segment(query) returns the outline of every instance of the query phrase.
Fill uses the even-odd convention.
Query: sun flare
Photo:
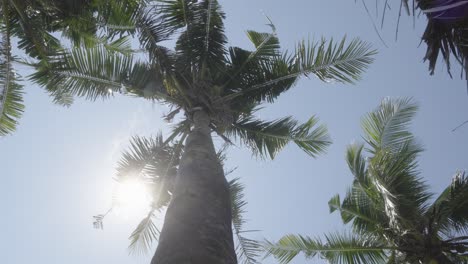
[[[131,215],[144,212],[148,210],[152,201],[150,193],[147,186],[143,182],[135,180],[128,180],[126,181],[117,183],[115,191],[115,200],[119,213],[121,212],[127,215]]]

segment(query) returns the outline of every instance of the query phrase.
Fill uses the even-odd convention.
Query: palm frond
[[[385,98],[377,109],[366,116],[362,122],[362,127],[365,133],[364,138],[371,148],[368,149],[371,154],[376,154],[379,150],[384,149],[392,150],[400,148],[401,145],[413,139],[413,135],[408,130],[409,123],[412,119],[417,111],[418,107],[410,98],[395,99]]]
[[[162,207],[167,205],[170,199],[170,193],[172,190],[172,183],[175,177],[180,155],[180,148],[170,145],[163,139],[161,133],[153,138],[133,137],[130,143],[130,148],[123,152],[121,160],[118,163],[116,180],[121,182],[131,178],[136,179],[143,183],[147,184],[152,192],[151,193],[153,200],[152,206],[154,210],[158,210]]]
[[[343,223],[346,224],[352,221],[353,230],[358,233],[375,232],[381,231],[384,227],[386,218],[382,217],[382,209],[371,200],[361,188],[353,186],[347,193],[341,204],[339,195],[333,196],[328,203],[330,212],[338,211],[340,212]]]
[[[9,29],[3,28],[3,24],[0,32],[1,36],[0,51],[0,136],[6,135],[15,131],[19,119],[22,115],[24,107],[23,102],[23,87],[19,84],[12,65],[12,61]]]
[[[276,243],[266,242],[265,247],[269,255],[273,255],[280,263],[285,264],[293,260],[299,253],[303,253],[308,258],[312,258],[318,256],[326,260],[330,263],[345,263],[349,264],[366,263],[385,263],[386,256],[385,251],[391,248],[375,238],[370,236],[351,234],[344,234],[334,233],[325,236],[325,241],[308,237],[297,235],[287,235],[283,237]]]
[[[271,102],[280,94],[291,88],[299,77],[312,74],[316,76],[321,80],[327,82],[335,81],[345,83],[352,83],[356,80],[358,80],[363,72],[373,60],[373,56],[376,52],[370,49],[369,44],[356,39],[346,45],[346,38],[337,43],[332,40],[328,42],[323,39],[318,43],[313,43],[304,41],[298,44],[294,53],[290,54],[286,53],[281,56],[277,56],[267,61],[263,61],[257,66],[258,70],[253,72],[246,72],[245,75],[238,75],[241,80],[241,89],[232,94],[228,95],[229,98],[235,98],[239,97],[239,100],[246,100],[254,98],[259,102],[266,100]]]
[[[244,216],[246,212],[245,207],[247,203],[244,198],[244,185],[240,182],[238,178],[229,181],[229,187],[231,196],[232,210],[232,218],[234,233],[237,239],[236,250],[237,256],[240,263],[247,264],[254,264],[259,263],[258,259],[262,251],[261,245],[258,241],[251,239],[247,238],[244,234],[248,232],[243,227],[246,222]]]
[[[31,80],[45,87],[54,96],[64,94],[69,94],[74,96],[85,97],[91,100],[95,100],[100,97],[105,98],[112,96],[113,92],[128,93],[147,98],[170,101],[175,100],[168,95],[163,82],[163,78],[155,68],[150,65],[139,62],[134,62],[133,57],[117,52],[108,49],[103,46],[98,46],[91,48],[75,48],[68,52],[52,57],[49,64],[36,64],[37,71],[30,76]]]
[[[205,78],[214,74],[225,67],[226,61],[226,49],[225,45],[227,42],[224,32],[224,26],[223,21],[225,16],[216,0],[201,0],[203,1],[192,2],[188,7],[190,11],[184,13],[190,16],[186,23],[187,27],[181,34],[177,42],[176,47],[178,71],[188,73],[194,78]]]
[[[12,35],[18,37],[18,48],[25,51],[30,57],[41,59],[45,59],[54,51],[60,48],[60,44],[58,40],[47,31],[48,25],[45,20],[46,19],[42,13],[34,7],[38,3],[32,4],[27,1],[12,0],[3,6],[4,13],[9,13],[9,23]]]
[[[299,125],[297,121],[289,117],[284,118],[273,121],[261,121],[249,117],[238,120],[226,133],[230,136],[237,137],[253,150],[255,154],[261,157],[266,157],[268,153],[270,158],[274,158],[276,154],[290,142],[293,142],[309,155],[313,157],[325,151],[326,147],[331,143],[327,130],[323,125],[317,126],[318,119],[314,117],[310,118],[306,123]]]
[[[151,210],[145,218],[143,218],[137,227],[132,233],[129,238],[131,242],[130,241],[129,249],[131,253],[136,254],[143,254],[148,252],[151,247],[153,242],[158,240],[160,234],[160,230],[154,222],[155,217],[154,212],[156,211]]]
[[[465,172],[459,171],[454,175],[451,185],[447,187],[427,210],[427,216],[434,220],[434,227],[446,233],[454,232],[459,233],[468,233],[468,179]]]
[[[142,6],[137,10],[136,17],[136,27],[140,44],[144,50],[148,52],[150,61],[159,66],[162,72],[169,73],[173,71],[175,57],[174,59],[174,53],[167,48],[162,46],[161,42],[171,39],[170,37],[181,25],[173,23],[165,12],[172,8],[174,4],[182,4],[187,1],[162,1],[161,6]]]

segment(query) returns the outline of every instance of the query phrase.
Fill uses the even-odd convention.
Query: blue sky
[[[427,149],[420,157],[420,172],[435,193],[448,185],[453,174],[459,169],[467,169],[466,148],[468,144],[468,126],[451,133],[451,129],[468,119],[468,98],[465,81],[458,78],[450,79],[441,63],[437,68],[435,76],[428,76],[427,65],[422,63],[426,45],[419,43],[425,20],[420,18],[413,29],[411,18],[402,17],[398,41],[394,42],[396,11],[388,15],[383,35],[389,47],[385,48],[377,37],[361,4],[352,1],[320,0],[294,0],[286,1],[248,0],[220,1],[227,14],[226,31],[231,45],[251,48],[245,35],[245,30],[267,31],[265,13],[275,24],[283,47],[292,49],[297,41],[304,38],[340,38],[346,34],[350,38],[358,37],[371,43],[379,50],[376,60],[357,85],[325,84],[312,77],[301,81],[273,105],[267,105],[260,115],[270,119],[291,115],[302,121],[316,114],[328,127],[334,143],[325,155],[312,159],[292,145],[285,148],[274,161],[257,160],[242,146],[230,148],[227,167],[239,167],[232,176],[241,177],[246,186],[249,228],[263,230],[253,234],[254,238],[278,239],[282,234],[297,233],[317,236],[327,231],[343,229],[338,215],[328,213],[327,201],[336,193],[343,193],[352,180],[344,159],[346,144],[361,140],[360,120],[363,115],[375,108],[383,97],[411,96],[421,106],[411,129]],[[17,132],[11,136],[0,138],[0,164],[2,179],[0,194],[2,237],[0,243],[2,263],[67,263],[71,264],[94,263],[113,263],[117,264],[148,263],[152,254],[137,257],[127,255],[128,237],[142,215],[111,214],[105,221],[103,231],[92,229],[92,216],[106,211],[111,203],[115,166],[122,150],[132,135],[155,135],[159,130],[168,131],[168,125],[161,120],[167,108],[138,99],[117,96],[111,100],[91,102],[78,99],[70,109],[53,105],[50,98],[37,86],[26,83],[26,111]],[[297,258],[294,263],[306,263],[303,259]],[[264,263],[275,263],[269,259]]]

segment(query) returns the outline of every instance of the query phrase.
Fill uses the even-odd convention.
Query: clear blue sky
[[[313,78],[303,80],[274,105],[268,105],[262,114],[266,119],[292,115],[303,122],[312,115],[317,115],[328,127],[334,142],[326,155],[313,160],[291,144],[273,161],[254,160],[246,149],[235,147],[230,149],[228,167],[238,167],[233,176],[239,176],[247,186],[249,228],[263,230],[252,235],[257,238],[278,239],[282,234],[297,233],[319,236],[322,232],[343,229],[337,214],[329,215],[327,204],[330,197],[336,193],[343,193],[353,180],[344,161],[345,146],[354,140],[360,140],[360,118],[377,106],[382,98],[388,96],[412,96],[420,105],[420,110],[413,123],[412,129],[427,149],[420,158],[420,170],[432,190],[438,192],[447,185],[456,169],[467,169],[468,125],[454,133],[450,130],[468,118],[468,98],[465,81],[456,78],[451,81],[442,65],[437,68],[436,76],[428,76],[427,65],[421,62],[425,52],[424,44],[418,47],[425,20],[420,18],[413,30],[411,18],[402,18],[398,42],[394,42],[396,12],[389,14],[383,35],[390,48],[383,46],[376,35],[362,6],[351,0],[291,0],[287,1],[247,0],[229,1],[220,1],[227,14],[226,27],[230,45],[249,47],[245,33],[246,29],[268,30],[263,12],[271,18],[276,26],[283,47],[291,49],[296,41],[309,37],[359,37],[372,43],[379,51],[376,61],[357,85],[325,84]],[[141,216],[110,215],[105,221],[104,231],[92,229],[92,216],[105,211],[111,205],[114,169],[121,152],[132,135],[151,135],[162,129],[167,132],[168,125],[161,121],[161,117],[168,109],[141,100],[117,96],[109,101],[86,102],[80,99],[69,109],[56,106],[38,86],[27,84],[26,111],[17,132],[13,135],[0,139],[0,197],[2,236],[0,240],[0,255],[3,263],[73,264],[94,263],[112,263],[116,264],[149,263],[152,254],[136,257],[127,255],[128,237]],[[304,259],[298,258],[294,263],[305,263]],[[264,263],[275,263],[269,260]]]

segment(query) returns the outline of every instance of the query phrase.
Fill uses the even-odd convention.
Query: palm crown
[[[374,53],[366,43],[354,39],[347,46],[344,39],[338,42],[321,40],[317,43],[303,41],[298,44],[294,52],[281,52],[274,26],[270,24],[272,33],[246,32],[255,49],[251,51],[236,47],[228,47],[223,25],[224,15],[217,1],[193,1],[167,0],[142,2],[136,7],[129,8],[132,19],[113,26],[108,32],[115,37],[129,35],[137,37],[141,46],[139,55],[129,54],[131,44],[124,38],[110,48],[104,45],[92,47],[79,47],[51,57],[49,65],[39,65],[33,80],[42,85],[53,94],[58,102],[70,102],[71,96],[81,96],[93,100],[99,97],[107,98],[115,92],[161,101],[172,106],[174,110],[167,115],[170,120],[183,109],[187,118],[178,124],[170,139],[185,133],[190,125],[191,113],[198,108],[207,111],[211,118],[210,127],[226,140],[239,138],[257,154],[272,157],[288,142],[292,141],[312,156],[324,149],[329,143],[325,128],[317,125],[317,120],[313,117],[302,125],[290,117],[269,121],[262,121],[253,116],[259,105],[265,102],[274,102],[279,95],[292,87],[300,76],[313,74],[322,80],[333,80],[350,83],[357,79],[370,62]],[[177,37],[174,51],[160,43]]]
[[[335,233],[327,235],[325,241],[302,236],[289,235],[282,238],[279,242],[266,244],[269,252],[274,255],[283,263],[287,263],[301,251],[310,257],[318,255],[334,263],[467,263],[468,237],[468,180],[462,172],[456,174],[451,184],[433,201],[427,187],[418,176],[416,158],[422,150],[406,127],[417,109],[416,105],[408,99],[393,100],[385,99],[377,110],[371,113],[363,120],[364,138],[368,145],[354,144],[347,148],[346,159],[354,180],[342,201],[338,194],[329,201],[330,212],[339,211],[344,223],[351,223],[353,233]],[[364,150],[370,155],[365,157]]]

